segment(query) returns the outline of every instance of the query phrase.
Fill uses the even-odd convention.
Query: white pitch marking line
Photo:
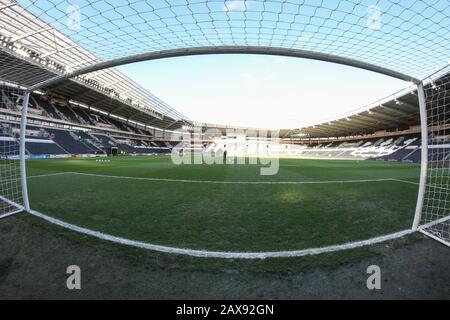
[[[390,178],[376,179],[347,180],[338,180],[316,181],[224,181],[202,180],[171,179],[163,178],[138,177],[122,176],[117,176],[97,174],[74,172],[64,172],[58,174],[72,174],[86,176],[99,177],[115,179],[127,179],[149,181],[171,182],[186,183],[198,183],[221,184],[298,184],[328,184],[351,183],[380,182],[391,181],[395,181],[403,183],[416,184],[416,183],[404,180]],[[59,175],[57,174],[42,175],[42,177],[55,175]],[[41,177],[39,176],[32,176],[35,177]]]
[[[409,229],[365,240],[323,247],[313,248],[301,250],[266,252],[227,252],[217,251],[197,250],[164,246],[118,237],[70,224],[43,214],[32,209],[30,214],[43,219],[49,222],[71,230],[77,232],[85,234],[101,239],[121,244],[140,248],[160,252],[172,254],[178,254],[196,257],[209,258],[238,259],[261,259],[287,257],[299,257],[320,254],[361,247],[399,238],[414,232]]]
[[[416,182],[405,180],[392,178],[389,180],[396,181],[409,184],[418,185],[420,184],[417,182]]]
[[[30,213],[49,222],[71,230],[77,232],[85,234],[101,239],[125,245],[132,246],[148,250],[173,254],[178,254],[196,257],[234,259],[258,259],[288,257],[299,257],[320,254],[361,247],[399,238],[412,233],[412,230],[404,230],[394,233],[365,240],[323,247],[300,250],[268,252],[229,252],[198,250],[189,249],[164,246],[118,237],[74,225],[32,210]],[[217,181],[183,180],[152,178],[129,177],[92,174],[73,172],[63,172],[54,174],[31,176],[32,177],[42,177],[67,174],[72,174],[103,177],[108,178],[159,181],[205,183],[222,183],[231,184],[235,183],[246,184],[306,184],[329,183],[354,183],[362,182],[395,181],[409,183],[413,182],[389,178],[383,179],[348,180],[338,181],[287,182],[247,182]]]
[[[38,178],[43,177],[54,176],[67,174],[67,172],[57,172],[59,173],[55,173],[47,174],[37,175],[27,176],[27,178]]]
[[[57,173],[45,174],[39,175],[35,175],[27,176],[27,179],[38,178],[51,176],[62,175],[67,174],[67,172],[59,172]],[[16,177],[18,178],[6,179],[8,180],[2,180],[1,183],[8,183],[14,181],[19,181],[20,179],[20,177]]]

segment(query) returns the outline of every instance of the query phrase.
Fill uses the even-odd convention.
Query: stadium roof
[[[295,137],[310,138],[322,138],[352,136],[357,136],[374,133],[378,131],[400,131],[409,129],[420,124],[420,116],[416,86],[410,86],[402,90],[356,110],[353,110],[342,116],[320,122],[316,124],[297,128],[279,130],[277,134],[283,138]],[[425,81],[425,89],[433,87],[435,82],[450,82],[450,65],[438,71],[435,74]],[[246,128],[237,126],[194,122],[195,125],[205,129],[215,129],[220,131],[224,134],[229,130],[245,130]],[[272,130],[261,128],[251,128],[254,132],[277,136],[276,133],[271,133]],[[445,95],[449,95],[450,91],[447,90],[440,99],[444,99]]]
[[[363,108],[354,111],[343,117],[333,119],[310,126],[292,129],[283,129],[279,130],[278,135],[283,138],[295,137],[312,138],[338,137],[349,136],[356,136],[373,133],[384,130],[404,130],[416,125],[420,124],[420,116],[416,90],[411,90],[410,92],[402,94],[397,94],[391,100],[383,99],[369,108]],[[205,129],[209,129],[213,128],[219,130],[224,134],[229,130],[244,130],[247,128],[226,125],[199,123],[195,123]],[[272,131],[267,129],[253,128],[255,132],[276,136]]]
[[[2,48],[0,52],[0,60],[2,67],[0,71],[0,77],[6,81],[28,87],[70,71],[80,63],[91,61],[101,62],[99,58],[50,25],[15,2],[7,0],[0,0],[0,41]],[[163,128],[175,121],[187,118],[114,68],[109,68],[82,76],[68,79],[56,85],[43,87],[42,90],[50,94],[70,99],[75,99],[79,102],[86,104],[107,112],[112,112],[127,119],[159,125]]]
[[[316,124],[293,130],[283,130],[283,135],[302,135],[310,137],[335,137],[357,135],[372,133],[382,130],[388,130],[407,129],[411,126],[420,124],[420,115],[416,89],[411,87],[396,93],[357,110],[354,110],[341,117],[332,119]]]
[[[378,72],[408,81],[417,82],[448,64],[450,53],[450,3],[446,0],[421,1],[417,0],[387,0],[383,1],[361,0],[322,1],[310,0],[297,1],[287,0],[158,0],[151,1],[130,0],[63,0],[56,2],[40,0],[0,0],[0,20],[3,45],[1,63],[8,63],[11,56],[8,48],[14,50],[15,57],[28,61],[10,70],[9,76],[23,79],[33,89],[49,89],[54,94],[75,95],[78,100],[95,101],[106,108],[108,99],[125,103],[127,107],[114,106],[107,111],[120,112],[141,121],[154,112],[171,117],[161,125],[179,126],[184,117],[117,71],[113,67],[132,62],[186,55],[216,53],[251,53],[283,55],[316,59],[344,64]],[[404,97],[403,105],[385,106],[389,111],[375,109],[373,114],[384,121],[393,121],[394,109],[401,113],[414,104],[410,97]],[[330,124],[319,125],[321,129],[332,134],[346,131],[338,128],[340,120]],[[364,115],[360,114],[345,121],[356,132]],[[81,94],[83,83],[95,88],[94,93]],[[96,96],[101,91],[109,93],[109,98],[103,101]],[[305,129],[311,134],[317,132],[317,126]],[[29,63],[33,64],[35,73],[30,74]],[[46,62],[46,68],[35,67]],[[145,108],[149,114],[142,113]]]

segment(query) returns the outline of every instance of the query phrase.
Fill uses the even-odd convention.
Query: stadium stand
[[[47,129],[50,134],[51,134],[52,140],[59,144],[64,150],[71,154],[90,154],[95,153],[96,150],[88,146],[81,141],[76,139],[70,131],[62,130],[51,129]]]
[[[42,108],[47,114],[50,118],[57,119],[61,120],[61,118],[56,111],[53,105],[47,101],[45,101],[41,99],[36,99],[36,96],[32,96],[30,100],[34,101],[38,107]]]
[[[420,162],[420,152],[418,152],[419,157],[411,157],[419,150],[420,138],[417,133],[416,135],[401,135],[392,137],[365,139],[357,139],[347,142],[337,142],[321,145],[321,144],[314,147],[308,146],[301,150],[301,156],[315,158],[319,158],[365,160],[367,159],[383,161],[408,162]]]
[[[135,153],[134,147],[132,146],[128,140],[116,140],[117,142],[117,146],[121,152],[132,154]]]
[[[18,156],[19,154],[19,145],[15,138],[14,139],[11,135],[4,133],[0,133],[0,148],[2,156],[8,157],[13,156]]]
[[[78,115],[81,122],[88,125],[91,125],[95,126],[96,124],[96,122],[94,120],[83,108],[75,106],[72,106],[74,112]]]
[[[101,149],[101,145],[98,141],[98,140],[86,132],[82,131],[75,131],[71,134],[75,136],[75,139],[80,141],[90,148],[96,154],[101,154],[106,153],[102,150]]]
[[[53,155],[60,155],[68,153],[52,140],[48,139],[44,137],[30,136],[26,136],[25,145],[26,150],[29,154],[36,155],[46,155],[44,154]]]
[[[68,107],[55,104],[54,106],[58,113],[63,115],[66,121],[67,121],[75,123],[81,122],[80,121],[72,110],[72,109]]]
[[[223,146],[227,144],[227,149],[230,155],[235,154],[251,154],[255,148],[255,144],[260,148],[266,148],[282,156],[286,156],[304,158],[354,160],[370,160],[400,162],[412,162],[416,163],[420,162],[420,134],[409,134],[403,135],[399,135],[379,138],[354,138],[354,140],[325,142],[320,144],[314,143],[296,144],[267,142],[247,141],[244,143],[233,142],[223,139],[217,139],[203,148],[205,152],[221,153],[224,149]],[[442,143],[438,145],[431,145],[430,148],[437,148],[443,151],[439,151],[436,161],[441,160],[447,160],[450,156],[450,144]],[[187,150],[189,149],[186,145],[183,149]],[[249,147],[249,143],[254,145]]]
[[[110,137],[104,134],[94,133],[91,135],[98,140],[103,147],[106,147],[117,146],[117,143],[113,141]]]
[[[17,98],[13,97],[11,93],[7,92],[4,92],[2,89],[1,95],[2,93],[2,97],[0,101],[0,107],[4,109],[8,109],[14,111],[18,111],[17,105],[16,100],[17,102]]]
[[[118,148],[121,153],[138,154],[157,154],[170,152],[172,145],[164,142],[158,142],[144,141],[132,136],[139,135],[148,139],[153,136],[148,130],[139,129],[104,114],[85,108],[65,102],[61,104],[51,98],[35,94],[30,98],[29,109],[29,115],[47,118],[49,123],[36,126],[28,126],[32,131],[26,138],[26,152],[31,155],[41,155],[94,154],[98,155],[107,153],[112,148]],[[1,90],[1,108],[20,113],[22,103],[20,96]],[[9,131],[3,134],[3,145],[7,142],[17,143],[9,127],[2,131]],[[71,123],[75,126],[87,126],[91,129],[82,130],[76,127],[66,129],[55,123],[55,121],[64,121],[64,123]]]
[[[107,114],[49,97],[35,94],[30,98],[29,114],[47,118],[50,125],[46,124],[42,125],[38,134],[32,136],[27,136],[26,147],[28,153],[34,155],[47,154],[51,155],[60,154],[100,154],[111,153],[111,148],[117,148],[121,154],[167,154],[177,145],[178,141],[159,141],[150,131],[134,127]],[[296,144],[285,140],[281,145],[270,144],[267,148],[278,151],[281,156],[285,155],[306,158],[365,160],[418,163],[421,159],[420,144],[420,135],[417,130],[413,134],[406,131],[386,133],[375,137],[363,134],[343,141],[336,139],[313,140]],[[450,141],[445,132],[439,132],[430,135],[430,147],[435,149],[433,161],[449,160],[450,156]],[[20,113],[21,103],[19,95],[1,91],[1,103],[0,108]],[[203,149],[185,145],[182,149],[197,152],[208,151],[223,152],[223,148],[219,147],[226,142],[219,139],[214,142],[206,141]],[[10,134],[3,137],[3,144],[7,142],[16,143],[14,135]],[[72,123],[75,127],[69,129],[53,122],[61,121],[65,123]],[[236,152],[244,152],[247,148],[240,146]],[[86,126],[85,130],[76,127]]]

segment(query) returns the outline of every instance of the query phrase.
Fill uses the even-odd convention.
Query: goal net
[[[16,87],[0,82],[0,95],[1,93],[0,106],[2,112],[0,124],[0,218],[22,211],[22,198],[20,174],[19,137],[20,127],[17,125],[18,119],[20,123],[20,114],[22,106],[22,91]]]
[[[428,168],[426,188],[420,228],[427,235],[449,246],[450,246],[450,135],[450,67],[447,67],[432,77],[435,81],[430,79],[424,88],[426,101],[428,134]]]

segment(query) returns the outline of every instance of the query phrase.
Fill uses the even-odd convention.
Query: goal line
[[[21,205],[6,198],[2,196],[0,196],[0,203],[5,203],[10,208],[8,212],[6,212],[0,213],[0,219],[3,218],[13,215],[20,212],[24,210],[24,207]],[[2,207],[4,206],[2,205],[1,205]]]

